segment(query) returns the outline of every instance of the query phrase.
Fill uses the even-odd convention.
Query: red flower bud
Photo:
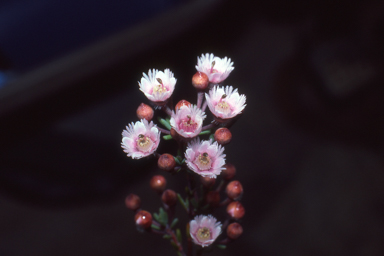
[[[243,193],[243,188],[240,182],[236,180],[235,181],[231,181],[227,186],[226,189],[226,193],[230,199],[237,200],[239,200]]]
[[[234,177],[236,173],[236,169],[234,165],[229,163],[228,163],[224,165],[225,170],[222,170],[222,177],[223,179],[228,181],[232,179],[234,178],[232,177]]]
[[[137,212],[134,218],[137,226],[141,228],[147,229],[147,228],[151,227],[152,221],[152,215],[148,212],[143,210],[139,210],[141,211]]]
[[[235,202],[231,202],[227,207],[227,212],[231,217],[235,219],[239,219],[243,217],[245,213],[245,210],[241,203],[238,201],[233,201]]]
[[[218,206],[220,202],[220,196],[219,192],[215,191],[210,191],[206,194],[205,198],[206,202],[211,205],[214,206]]]
[[[211,178],[207,176],[200,176],[200,180],[202,184],[205,188],[209,188],[213,186],[215,184],[216,180],[215,178]]]
[[[141,119],[145,119],[149,121],[153,118],[154,114],[154,110],[150,106],[143,103],[141,103],[137,109],[137,111],[136,112],[138,117],[141,121]]]
[[[155,192],[159,193],[159,194],[163,192],[166,186],[166,179],[161,175],[154,175],[150,181],[150,186]]]
[[[167,153],[165,153],[160,156],[158,160],[158,166],[160,169],[168,172],[173,170],[175,168],[176,164],[176,162],[173,156]]]
[[[243,233],[243,229],[241,225],[239,223],[233,222],[235,223],[231,223],[227,228],[227,236],[231,239],[236,239]]]
[[[180,109],[182,106],[190,106],[191,104],[191,103],[185,100],[181,100],[176,104],[175,109],[176,110]]]
[[[128,195],[125,200],[126,207],[131,210],[135,211],[140,208],[141,204],[141,200],[139,196],[136,195],[131,193],[131,194]]]
[[[208,87],[209,81],[208,77],[205,73],[201,72],[197,72],[193,75],[192,79],[192,83],[195,88],[199,90],[204,90]]]
[[[176,191],[170,190],[172,189],[168,189],[164,191],[161,198],[164,203],[169,206],[174,206],[176,204],[177,200],[177,196],[175,192]]]
[[[220,128],[215,131],[214,138],[220,145],[224,145],[228,144],[231,140],[232,139],[232,135],[229,129],[224,127],[225,128]]]

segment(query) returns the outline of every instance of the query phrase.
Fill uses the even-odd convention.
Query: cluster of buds
[[[177,193],[171,189],[166,189],[168,183],[163,175],[154,175],[150,181],[150,186],[154,192],[158,194],[163,205],[158,212],[153,214],[141,209],[141,201],[139,196],[132,194],[128,195],[125,201],[127,208],[135,212],[135,221],[138,229],[160,234],[172,244],[178,255],[184,255],[192,256],[194,252],[200,255],[206,247],[214,244],[220,248],[225,248],[227,243],[237,239],[244,231],[239,223],[244,215],[245,209],[239,201],[243,193],[243,188],[240,182],[234,179],[236,172],[235,166],[226,162],[226,158],[224,146],[231,142],[232,135],[229,129],[234,123],[245,107],[246,97],[231,86],[221,86],[222,82],[226,79],[234,68],[230,58],[218,58],[212,54],[207,54],[199,57],[196,67],[197,73],[192,76],[192,84],[197,90],[197,101],[196,106],[185,100],[178,101],[174,109],[170,100],[177,81],[172,72],[168,69],[161,71],[154,69],[144,73],[139,84],[140,89],[148,99],[152,106],[142,103],[137,109],[137,115],[140,121],[129,124],[123,132],[121,145],[127,156],[133,159],[138,159],[154,155],[158,160],[158,166],[160,170],[176,175],[183,172],[186,176],[187,186],[184,193]],[[189,219],[186,226],[187,234],[187,250],[184,250],[181,233],[175,213],[178,202],[184,209]],[[157,150],[161,137],[165,140],[175,139],[178,145],[177,154],[165,153],[159,154]],[[212,215],[212,211],[222,207],[226,208],[227,218],[222,224]],[[165,112],[168,118],[157,118],[163,128],[156,125],[152,120],[154,116],[154,108]],[[204,127],[203,123],[207,116],[205,112],[207,106],[214,119]],[[192,247],[192,243],[196,244],[197,248]],[[206,136],[205,140],[200,138]]]

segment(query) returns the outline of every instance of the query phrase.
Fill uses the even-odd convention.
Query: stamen
[[[157,81],[162,85],[163,85],[163,83],[161,79],[160,78],[156,78]]]
[[[203,171],[205,170],[209,170],[211,167],[211,160],[207,152],[203,152],[205,153],[199,154],[199,156],[195,159],[194,164],[196,164],[199,169]]]
[[[146,152],[150,151],[151,148],[153,144],[153,142],[149,137],[142,135],[144,134],[139,134],[138,136],[138,140],[136,142],[137,148],[139,151]]]
[[[215,65],[215,61],[212,61],[211,66],[210,74],[211,73],[215,73],[218,71],[213,69]]]
[[[197,234],[198,238],[202,240],[207,240],[211,238],[211,234],[210,230],[206,227],[205,227],[198,229]]]

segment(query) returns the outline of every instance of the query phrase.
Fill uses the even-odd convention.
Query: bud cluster
[[[162,71],[153,69],[144,74],[139,83],[139,88],[150,102],[149,105],[141,103],[136,112],[139,121],[128,124],[123,132],[121,145],[127,156],[133,159],[145,158],[152,155],[157,158],[158,168],[166,173],[164,175],[183,173],[186,177],[186,185],[185,192],[178,193],[171,189],[167,188],[167,179],[162,175],[154,175],[149,182],[149,187],[158,195],[162,205],[158,212],[151,213],[141,209],[141,200],[139,196],[131,194],[126,197],[125,203],[127,208],[135,212],[134,220],[138,229],[160,234],[172,244],[178,255],[185,255],[181,232],[178,226],[178,220],[175,216],[177,206],[182,207],[190,220],[186,226],[187,230],[188,256],[193,254],[192,242],[201,248],[194,251],[200,255],[202,249],[215,243],[220,248],[224,248],[225,244],[238,238],[244,231],[239,223],[244,216],[245,210],[243,206],[239,201],[243,194],[243,187],[239,180],[234,180],[236,172],[235,166],[226,162],[225,146],[231,142],[232,138],[231,127],[245,108],[246,97],[231,86],[222,86],[221,83],[227,78],[234,68],[230,58],[220,58],[208,53],[197,58],[196,72],[192,77],[192,85],[197,89],[197,104],[192,104],[185,100],[181,100],[173,107],[171,97],[176,86],[177,80],[169,69]],[[173,152],[159,154],[157,150],[162,137],[164,141],[173,139],[177,141],[178,148]],[[211,214],[213,210],[226,207],[227,219],[222,224]],[[164,111],[167,118],[157,117],[159,125],[154,124],[153,120],[155,113],[154,109]],[[206,111],[207,107],[213,119],[210,123],[204,126],[204,122],[207,117]],[[218,237],[226,235],[224,239],[219,241]]]

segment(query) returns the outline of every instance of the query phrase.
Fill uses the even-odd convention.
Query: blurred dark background
[[[149,179],[156,174],[164,174],[170,187],[184,189],[178,177],[159,172],[153,159],[132,160],[120,149],[121,133],[127,124],[137,120],[135,110],[141,102],[148,103],[145,97],[138,89],[137,82],[148,69],[171,69],[177,79],[174,100],[185,99],[196,103],[196,94],[191,84],[198,56],[206,52],[232,58],[235,68],[225,83],[238,88],[240,93],[247,95],[247,106],[243,115],[233,127],[233,141],[226,147],[227,161],[235,164],[245,191],[242,201],[247,213],[241,222],[244,228],[244,235],[223,251],[216,249],[210,255],[234,255],[239,253],[264,256],[295,255],[384,255],[384,178],[383,159],[384,127],[383,52],[384,5],[383,1],[271,1],[267,2],[203,0],[121,1],[3,1],[0,5],[0,240],[0,254],[8,256],[59,255],[174,255],[171,247],[159,236],[136,232],[132,213],[124,207],[124,197],[133,191],[142,198],[143,208],[156,212],[161,205],[156,194],[149,189]],[[162,142],[158,152],[173,151],[173,142]],[[217,210],[218,219],[225,217],[223,210]]]

